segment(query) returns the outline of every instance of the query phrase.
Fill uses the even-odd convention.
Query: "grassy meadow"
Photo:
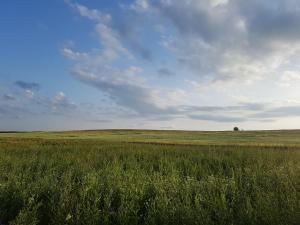
[[[300,225],[300,131],[215,132],[155,131],[129,130],[109,130],[103,131],[43,132],[21,133],[0,133],[0,225],[55,225],[82,224],[141,225],[146,224],[177,225],[212,225],[259,224],[281,225]]]

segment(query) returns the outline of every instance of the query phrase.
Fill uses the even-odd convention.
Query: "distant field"
[[[44,132],[22,133],[0,133],[0,225],[11,224],[15,225],[106,224],[116,225],[169,224],[201,224],[205,225],[218,224],[245,224],[300,225],[300,131],[215,132],[153,131],[131,130],[108,130],[106,131]]]
[[[44,132],[12,133],[0,133],[0,138],[8,137],[13,138],[30,138],[53,139],[93,139],[101,141],[116,142],[139,142],[175,144],[202,145],[248,145],[287,146],[300,146],[300,130],[274,131],[250,131],[232,132],[230,131],[226,132],[180,131],[174,131],[128,130],[96,130],[94,131],[79,131],[57,132]]]

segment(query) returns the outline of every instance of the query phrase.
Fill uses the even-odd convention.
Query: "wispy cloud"
[[[146,114],[160,113],[166,109],[158,105],[159,96],[158,91],[151,89],[147,84],[145,79],[140,75],[143,69],[129,64],[128,68],[119,68],[113,65],[117,61],[123,61],[122,57],[126,57],[130,60],[133,59],[131,53],[123,44],[117,32],[108,24],[98,19],[95,24],[95,31],[98,35],[100,41],[103,48],[98,50],[87,53],[79,53],[69,49],[65,48],[62,50],[64,55],[75,61],[75,65],[72,70],[72,74],[79,80],[105,93],[117,104],[128,108],[137,113]],[[85,14],[79,13],[83,16],[94,21],[92,17]],[[86,12],[97,12],[87,8]]]
[[[173,41],[169,42],[167,50],[172,49],[171,53],[176,55],[178,62],[199,76],[208,77],[214,82],[220,80],[224,81],[251,82],[268,77],[294,65],[287,62],[299,52],[300,48],[300,33],[298,28],[300,24],[299,1],[294,0],[288,1],[279,0],[271,1],[261,1],[257,0],[251,1],[234,0],[230,1],[222,1],[174,0],[169,1],[159,0],[148,1],[149,6],[156,9],[155,13],[149,11],[153,17],[158,17],[166,19],[177,30],[176,34],[172,36]]]
[[[282,117],[293,117],[298,116],[298,105],[282,106],[275,106],[270,103],[243,103],[221,106],[213,102],[209,105],[198,102],[185,104],[174,99],[170,90],[174,83],[165,84],[160,79],[168,76],[176,79],[177,84],[187,79],[191,79],[204,84],[200,88],[208,84],[218,84],[225,86],[232,83],[237,86],[248,85],[252,84],[259,80],[278,79],[283,83],[289,83],[299,79],[299,69],[292,61],[300,55],[300,33],[297,28],[300,24],[300,2],[295,0],[288,1],[278,0],[273,1],[211,0],[202,1],[194,0],[137,0],[121,7],[124,12],[116,18],[111,14],[76,3],[70,3],[71,7],[82,17],[91,21],[94,25],[94,32],[100,42],[100,46],[89,51],[80,52],[71,48],[63,48],[61,53],[75,63],[70,71],[72,75],[80,81],[99,90],[108,96],[113,103],[130,111],[135,115],[153,120],[170,120],[176,118],[186,118],[192,120],[210,121],[227,123],[238,122],[271,120]],[[156,41],[150,43],[159,49],[149,48],[148,35]],[[148,65],[139,59],[141,57],[148,60]],[[216,92],[216,87],[210,86],[212,92]],[[191,93],[186,88],[183,93]],[[125,19],[131,18],[132,23]],[[158,25],[164,29],[157,29]],[[139,26],[133,26],[135,22]],[[155,52],[159,53],[158,57]]]
[[[218,122],[226,123],[231,122],[229,123],[236,122],[243,122],[247,120],[246,118],[242,117],[236,117],[220,115],[202,114],[200,115],[189,115],[189,118],[195,120],[209,121]]]
[[[17,100],[16,99],[13,95],[9,94],[5,94],[2,96],[4,100],[11,101]]]
[[[58,92],[55,96],[51,97],[45,96],[38,92],[34,93],[33,90],[37,90],[40,86],[34,82],[22,82],[18,81],[13,84],[17,84],[23,91],[14,91],[14,86],[7,86],[6,88],[14,94],[4,94],[0,99],[0,113],[2,118],[20,118],[28,116],[41,115],[45,116],[48,115],[59,115],[61,116],[78,114],[77,104],[73,103],[62,91]]]
[[[17,85],[20,89],[21,88],[25,90],[38,91],[40,88],[40,84],[33,82],[17,81],[15,83],[16,87]]]
[[[105,23],[110,22],[111,18],[111,17],[109,14],[103,13],[100,11],[96,9],[90,9],[83,5],[79,4],[69,1],[66,2],[73,8],[82,16],[87,18],[91,20],[93,20],[97,22],[101,22]]]
[[[166,77],[174,75],[175,73],[169,69],[164,67],[161,68],[157,70],[159,71],[157,71],[160,76],[168,76]]]

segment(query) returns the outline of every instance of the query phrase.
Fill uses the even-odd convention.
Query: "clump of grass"
[[[155,224],[188,224],[254,224],[300,224],[300,151],[295,147],[218,146],[208,145],[198,146],[110,142],[93,140],[79,140],[7,139],[1,139],[0,146],[0,225],[19,225],[100,224],[126,224],[130,225]]]

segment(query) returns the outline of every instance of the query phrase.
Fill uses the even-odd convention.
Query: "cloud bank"
[[[300,2],[296,0],[268,0],[264,1],[256,0],[251,1],[237,0],[137,0],[127,4],[121,3],[119,9],[113,12],[103,11],[70,1],[68,3],[73,12],[94,25],[93,33],[100,45],[85,51],[79,51],[74,47],[64,47],[61,51],[64,56],[74,63],[69,73],[79,81],[90,87],[98,90],[105,95],[117,106],[129,111],[131,116],[155,120],[172,120],[177,118],[228,123],[254,121],[273,121],[278,118],[293,117],[299,117],[299,103],[290,103],[288,97],[278,105],[273,103],[279,100],[267,98],[259,100],[237,101],[232,97],[222,100],[222,92],[232,96],[236,95],[234,91],[225,89],[233,88],[255,90],[257,82],[264,82],[271,85],[275,85],[277,89],[289,87],[294,82],[299,82],[300,68],[297,64],[300,54]],[[205,90],[210,90],[205,94],[218,96],[208,105],[204,97],[199,97]],[[185,84],[187,80],[200,85],[196,88]],[[32,90],[29,85],[17,84],[25,89]],[[190,99],[197,99],[193,103]],[[254,94],[247,92],[249,96]]]
[[[19,70],[0,71],[5,80],[0,80],[0,120],[9,126],[16,119],[26,117],[33,121],[37,117],[66,119],[71,117],[88,125],[94,122],[107,124],[126,127],[130,124],[150,124],[157,128],[175,127],[179,124],[185,129],[194,128],[202,125],[226,127],[238,124],[253,125],[272,123],[292,127],[300,123],[300,88],[300,0],[171,0],[87,1],[66,0],[63,8],[66,21],[62,21],[58,29],[48,26],[48,31],[55,32],[69,25],[65,32],[57,32],[55,38],[39,39],[48,50],[54,46],[60,46],[59,51],[54,47],[57,55],[51,53],[48,68],[43,68],[43,63],[31,71],[21,71],[25,68],[30,68],[29,62],[36,63],[34,55],[28,53],[29,61],[20,62]],[[34,47],[37,33],[28,33],[28,37],[33,36],[31,43]],[[43,62],[44,58],[36,61]],[[42,54],[39,50],[35,54]],[[38,82],[34,78],[39,77]]]

